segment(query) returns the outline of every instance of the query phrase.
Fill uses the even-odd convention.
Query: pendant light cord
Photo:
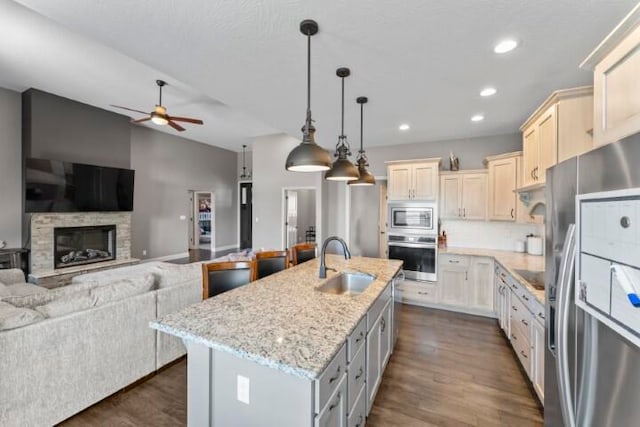
[[[344,77],[342,77],[341,80],[341,84],[342,88],[341,93],[341,134],[340,138],[344,140],[345,137],[344,132],[344,81]]]
[[[162,106],[162,85],[160,85],[159,88],[159,105]]]
[[[362,103],[360,104],[361,108],[361,114],[360,133],[360,153],[362,153],[364,152],[363,147],[363,108],[364,104]]]
[[[311,36],[309,32],[307,34],[308,47],[307,52],[307,111],[309,112],[310,111],[311,85]]]

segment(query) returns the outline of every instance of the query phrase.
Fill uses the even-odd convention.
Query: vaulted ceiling
[[[346,132],[352,144],[358,142],[359,110],[354,98],[365,94],[370,100],[365,109],[365,133],[367,145],[385,145],[516,132],[520,124],[553,90],[590,84],[591,75],[577,66],[634,6],[636,0],[491,0],[405,0],[401,2],[353,0],[294,1],[290,0],[137,0],[19,0],[29,11],[8,0],[0,0],[0,30],[5,41],[0,47],[0,85],[20,90],[31,86],[107,109],[113,103],[148,111],[156,101],[155,78],[164,77],[170,84],[165,97],[170,113],[204,118],[205,127],[191,127],[181,136],[237,150],[253,137],[283,131],[299,138],[305,110],[306,39],[298,31],[299,22],[307,17],[317,20],[321,30],[312,40],[312,108],[319,142],[328,148],[334,145],[339,131],[340,82],[334,70],[347,65],[353,73],[346,81]],[[492,51],[495,43],[506,36],[520,41],[518,49],[499,56]],[[485,99],[478,94],[484,86],[495,86],[499,92]],[[470,117],[481,112],[486,119],[473,124]],[[397,130],[400,123],[411,124],[407,133]]]

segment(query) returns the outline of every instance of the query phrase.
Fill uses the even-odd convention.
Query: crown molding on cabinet
[[[527,128],[552,106],[562,100],[590,95],[593,95],[593,86],[583,86],[581,87],[558,90],[553,92],[529,117],[520,128],[520,131],[524,131]]]

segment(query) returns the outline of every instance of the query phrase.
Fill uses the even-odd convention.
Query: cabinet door
[[[523,170],[522,172],[523,186],[528,186],[536,183],[534,176],[535,168],[538,167],[539,161],[538,138],[538,133],[536,123],[524,131],[523,136]]]
[[[347,419],[347,396],[346,375],[343,375],[336,391],[320,414],[316,418],[315,423],[315,427],[346,427]]]
[[[440,280],[442,281],[441,290],[441,301],[443,304],[461,306],[466,305],[467,301],[467,291],[466,287],[467,283],[468,272],[467,268],[444,266],[440,270]]]
[[[441,218],[460,218],[462,213],[461,199],[462,195],[462,176],[457,174],[455,175],[443,175],[441,178],[441,183],[440,200],[439,213]]]
[[[380,371],[380,376],[382,376],[385,367],[389,359],[391,354],[392,324],[392,305],[390,301],[382,311],[380,322],[380,364],[381,362]]]
[[[487,216],[487,175],[483,173],[479,174],[466,174],[462,175],[462,215],[464,219],[475,220],[486,220]]]
[[[413,165],[413,199],[420,200],[437,200],[438,196],[438,164],[433,162],[429,163],[417,163]]]
[[[491,258],[473,257],[471,261],[472,281],[470,286],[469,301],[469,306],[489,312],[493,311],[494,307],[494,280],[493,261]]]
[[[544,183],[546,176],[546,169],[553,166],[557,163],[557,126],[556,105],[552,105],[540,119],[538,123],[538,135],[539,157],[539,166],[535,173],[536,183]]]
[[[374,402],[381,376],[380,339],[381,341],[380,324],[380,317],[378,319],[369,331],[367,337],[366,349],[367,369],[366,385],[367,397],[367,415],[368,415]]]
[[[543,325],[539,321],[534,321],[532,331],[532,349],[533,365],[532,380],[534,388],[542,402],[544,402],[544,368],[545,346],[545,330]]]
[[[388,184],[387,188],[388,200],[406,200],[410,199],[412,194],[411,191],[411,171],[412,173],[411,165],[407,164],[401,164],[397,165],[392,165],[388,166]]]
[[[515,221],[516,217],[516,205],[517,195],[514,191],[517,185],[517,157],[510,157],[512,158],[492,161],[489,164],[489,220]]]

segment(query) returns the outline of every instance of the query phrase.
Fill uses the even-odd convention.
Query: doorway
[[[239,249],[245,249],[252,248],[252,226],[253,222],[252,205],[252,182],[239,182]]]
[[[380,258],[387,258],[387,179],[376,177],[376,186],[368,186],[348,187],[349,195],[349,244],[353,255]]]
[[[209,191],[189,191],[190,216],[189,237],[189,249],[193,249],[215,251],[215,242],[214,193]]]
[[[300,243],[316,243],[316,192],[315,188],[286,188],[283,189],[284,243],[285,248],[290,248],[294,245]]]

